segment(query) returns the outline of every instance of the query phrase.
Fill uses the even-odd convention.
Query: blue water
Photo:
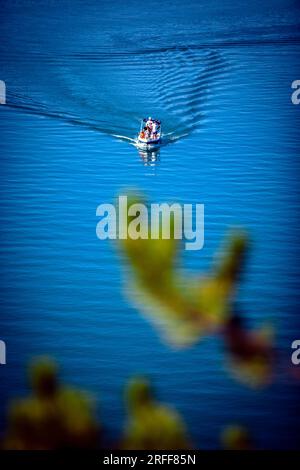
[[[300,78],[300,8],[298,2],[279,0],[250,2],[202,0],[152,2],[128,1],[48,1],[3,1],[1,8],[0,77],[7,85],[7,104],[0,106],[1,132],[0,146],[1,164],[1,303],[0,336],[7,344],[7,365],[0,368],[0,430],[4,428],[5,408],[11,398],[24,395],[27,390],[25,367],[31,357],[46,354],[55,357],[61,365],[64,380],[94,393],[108,443],[117,440],[126,419],[122,394],[127,379],[136,373],[148,373],[156,386],[159,399],[177,408],[184,417],[196,448],[219,448],[222,428],[230,423],[241,423],[249,427],[259,448],[295,448],[300,442],[299,417],[299,385],[291,372],[290,343],[300,336],[299,303],[299,140],[300,108],[291,104],[291,82]],[[269,320],[276,326],[279,355],[274,385],[262,391],[249,390],[232,378],[225,366],[222,343],[216,338],[209,338],[189,349],[177,351],[164,344],[154,328],[130,302],[125,293],[124,280],[129,269],[112,242],[97,240],[95,211],[98,204],[113,202],[115,196],[132,187],[139,188],[154,202],[205,203],[205,247],[200,252],[184,252],[181,259],[185,268],[195,273],[207,270],[224,237],[234,225],[248,229],[252,247],[238,295],[238,305],[254,328]],[[145,157],[131,144],[143,115],[154,115],[163,120],[167,143],[158,153]]]

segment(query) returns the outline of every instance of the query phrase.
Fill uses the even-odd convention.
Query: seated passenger
[[[146,126],[151,129],[152,129],[153,122],[151,117],[149,117],[146,123]]]

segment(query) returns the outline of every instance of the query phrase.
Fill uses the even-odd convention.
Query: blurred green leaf
[[[126,391],[126,400],[128,411],[128,419],[122,443],[122,448],[135,450],[152,449],[158,450],[163,449],[169,450],[174,449],[188,449],[190,446],[185,427],[183,421],[178,413],[169,407],[161,404],[155,401],[149,382],[143,378],[135,378],[129,384]]]
[[[30,374],[33,392],[29,397],[15,402],[10,406],[8,420],[8,430],[4,444],[4,448],[19,450],[73,448],[91,448],[97,446],[98,434],[98,426],[95,419],[92,400],[83,392],[60,385],[57,376],[57,366],[51,360],[43,358],[36,361],[31,365]]]

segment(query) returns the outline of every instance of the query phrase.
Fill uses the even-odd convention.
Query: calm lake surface
[[[1,162],[1,296],[0,337],[7,342],[7,365],[0,368],[1,430],[5,416],[5,406],[11,398],[24,395],[27,390],[25,366],[34,355],[49,354],[60,362],[64,380],[96,394],[100,419],[105,427],[108,441],[112,442],[121,432],[125,417],[122,395],[124,384],[135,373],[146,373],[156,386],[159,399],[173,406],[182,413],[196,447],[217,449],[222,428],[231,423],[244,423],[253,434],[258,446],[264,448],[290,448],[299,445],[299,387],[291,372],[291,342],[300,337],[299,302],[299,141],[300,107],[291,104],[291,82],[300,78],[300,7],[297,1],[158,1],[106,1],[64,1],[4,1],[1,7],[0,79],[7,83],[7,104],[0,106],[1,132],[0,148]],[[262,391],[250,390],[234,380],[226,369],[222,343],[216,338],[208,338],[188,350],[173,350],[163,342],[151,323],[132,305],[126,295],[123,281],[129,271],[114,244],[96,238],[96,207],[100,204],[113,202],[115,197],[131,187],[140,189],[153,202],[205,203],[205,245],[202,251],[182,253],[181,262],[186,270],[196,273],[207,270],[228,231],[235,226],[245,227],[251,238],[251,249],[238,295],[238,306],[248,319],[250,327],[257,327],[268,321],[275,325],[280,353],[275,384]],[[167,141],[158,154],[144,156],[132,145],[141,117],[151,115],[162,119]]]

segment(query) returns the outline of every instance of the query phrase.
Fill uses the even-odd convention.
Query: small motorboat
[[[140,149],[145,150],[152,150],[158,148],[161,144],[161,121],[148,117],[150,118],[144,118],[141,123],[140,131],[137,140],[137,145]]]

